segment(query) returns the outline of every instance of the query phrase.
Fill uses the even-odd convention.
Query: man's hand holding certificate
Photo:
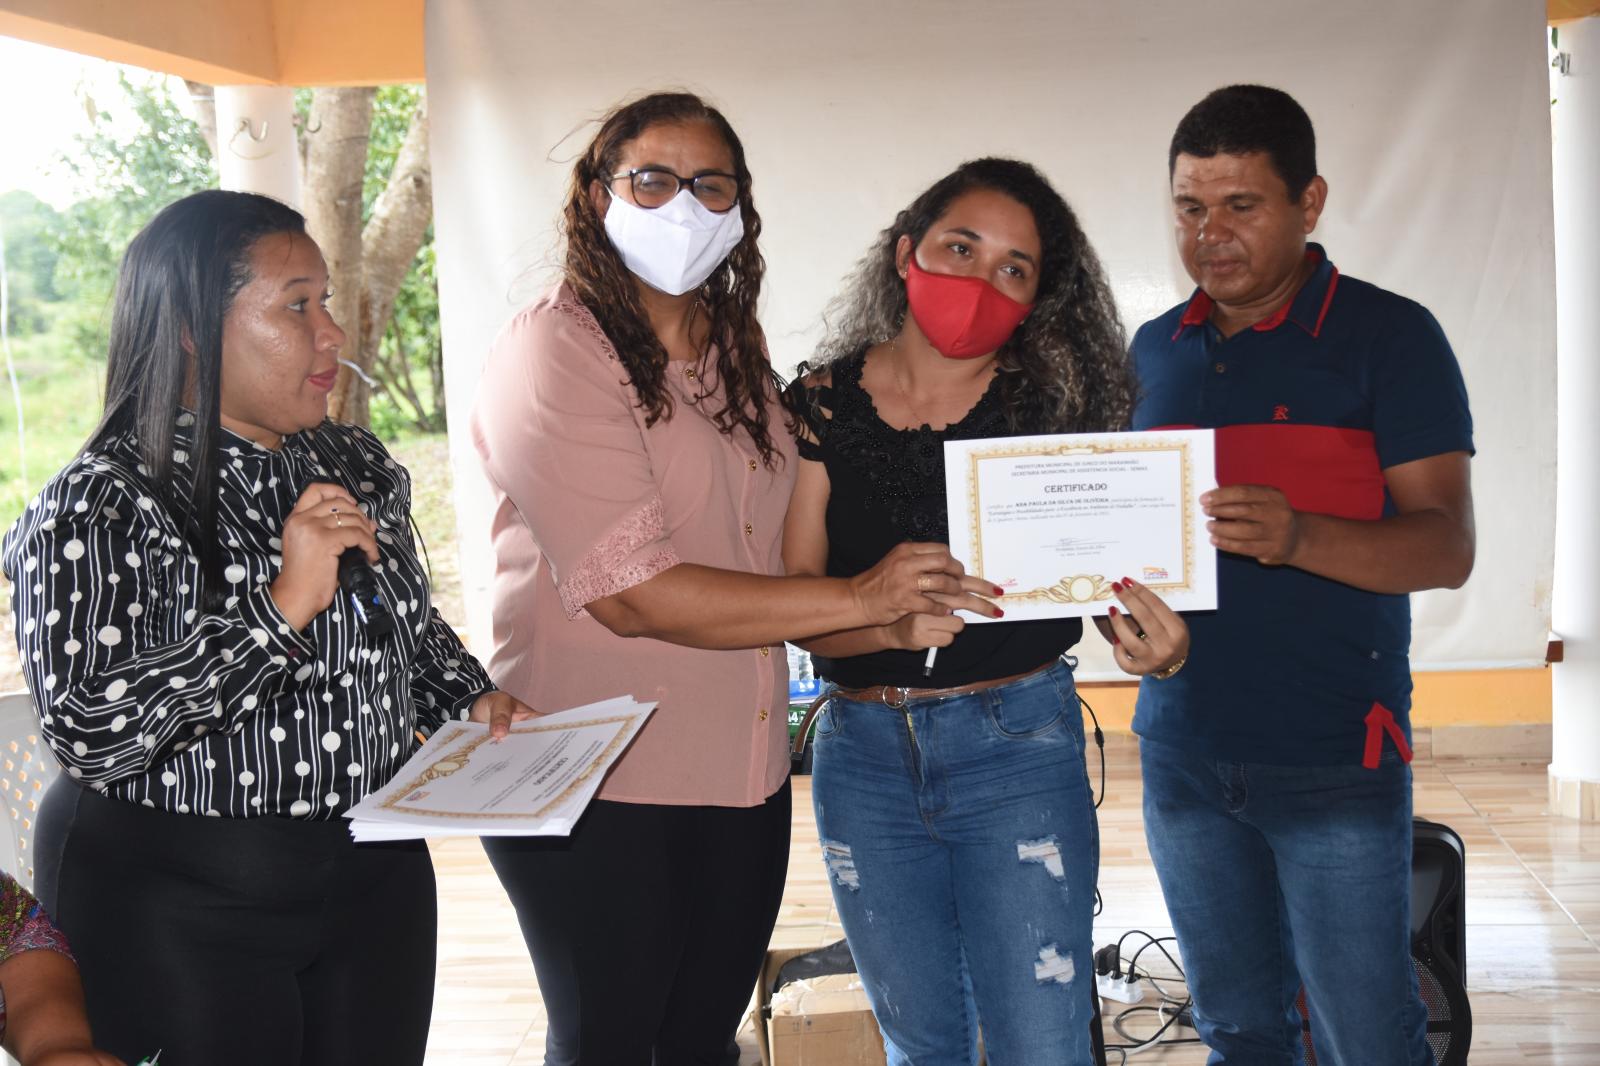
[[[345,814],[356,842],[427,837],[498,835],[567,835],[595,794],[607,770],[623,752],[656,705],[623,697],[513,723],[503,740],[493,740],[487,723],[451,722],[440,728],[407,762],[387,785],[369,795]]]
[[[968,569],[1004,589],[1005,621],[1107,614],[1116,601],[1111,584],[1129,575],[1157,594],[1175,611],[1216,608],[1215,552],[1206,533],[1199,495],[1216,487],[1213,436],[1211,430],[1174,430],[1133,433],[1051,435],[944,442],[951,551]]]

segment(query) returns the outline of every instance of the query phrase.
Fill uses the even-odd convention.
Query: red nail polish
[[[998,586],[994,586],[994,596],[1004,596],[1004,589]]]
[[[1128,586],[1132,586],[1135,584],[1131,578],[1124,576],[1122,579],[1122,583]]]
[[[1124,589],[1120,582],[1113,582],[1111,586],[1115,592],[1120,592]]]
[[[1120,613],[1118,608],[1115,606],[1109,606],[1109,613],[1110,617],[1117,617]]]
[[[996,618],[1004,617],[1005,612],[998,608],[996,608],[995,615]]]

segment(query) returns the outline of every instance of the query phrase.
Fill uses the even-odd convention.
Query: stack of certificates
[[[389,783],[346,812],[353,838],[358,842],[435,837],[499,835],[568,835],[601,784],[604,776],[656,707],[624,696],[512,724],[509,736],[493,742],[486,724],[453,721],[440,729],[405,764]]]

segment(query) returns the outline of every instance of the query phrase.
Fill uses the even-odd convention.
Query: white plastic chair
[[[31,890],[34,882],[33,839],[39,805],[48,786],[62,770],[42,739],[37,711],[29,692],[0,693],[0,799],[8,816],[5,831],[0,833],[0,866]]]

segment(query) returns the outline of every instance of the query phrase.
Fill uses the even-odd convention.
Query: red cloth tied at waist
[[[1363,764],[1366,769],[1377,769],[1381,755],[1384,732],[1391,737],[1404,762],[1408,764],[1412,761],[1413,752],[1392,713],[1376,701],[1365,718],[1366,730]]]

